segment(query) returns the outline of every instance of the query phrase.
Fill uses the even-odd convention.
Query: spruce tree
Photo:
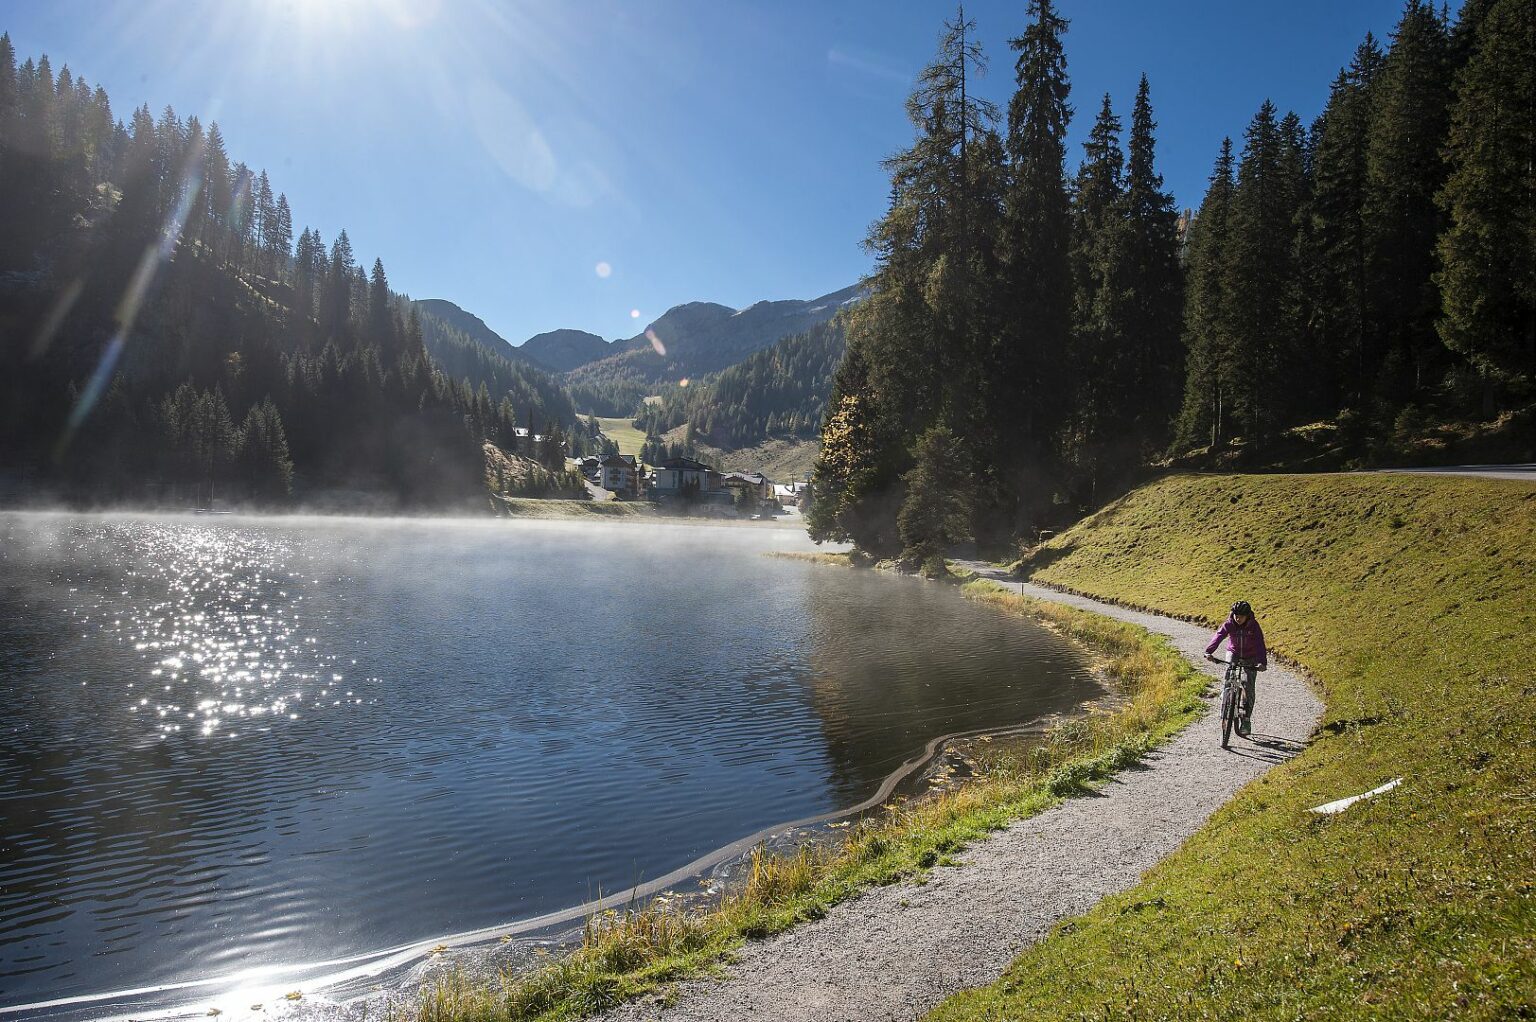
[[[1277,119],[1274,105],[1266,100],[1246,131],[1244,149],[1231,204],[1222,289],[1222,322],[1230,332],[1231,345],[1220,371],[1233,387],[1233,415],[1249,441],[1263,442],[1282,422],[1289,399],[1282,374],[1288,350],[1298,332],[1299,281],[1295,247],[1296,225],[1300,207],[1300,158],[1295,131]]]
[[[1231,138],[1224,138],[1204,199],[1187,232],[1187,287],[1184,314],[1185,382],[1183,403],[1175,434],[1175,449],[1184,450],[1204,444],[1215,446],[1230,437],[1231,408],[1237,376],[1233,371],[1231,335],[1226,320],[1225,280],[1232,196],[1236,184]]]
[[[1126,413],[1130,324],[1127,319],[1126,236],[1124,210],[1124,156],[1120,141],[1121,122],[1114,113],[1107,93],[1084,146],[1084,158],[1073,184],[1071,265],[1073,280],[1073,326],[1069,356],[1076,379],[1072,394],[1072,413],[1065,449],[1077,483],[1090,495],[1096,486],[1109,437],[1119,435],[1117,427]]]
[[[1066,135],[1072,114],[1062,38],[1068,27],[1052,0],[1029,0],[1027,29],[1009,44],[1016,53],[1016,88],[1008,107],[1006,143],[1010,182],[1006,198],[1003,249],[1005,263],[1002,296],[1008,329],[1000,336],[992,387],[981,396],[994,415],[1009,415],[1015,428],[988,454],[1002,466],[1002,476],[1014,483],[1010,527],[1047,505],[1051,496],[1047,483],[1054,443],[1066,413],[1065,360],[1071,328],[1072,285],[1070,268],[1071,218],[1065,168]]]
[[[971,509],[968,500],[972,488],[966,472],[967,455],[961,443],[946,426],[940,425],[927,430],[916,442],[912,467],[903,477],[906,495],[898,515],[897,523],[902,543],[902,560],[934,578],[947,574],[943,556],[946,547],[970,538]]]
[[[1443,221],[1434,197],[1447,177],[1441,150],[1445,138],[1451,89],[1447,31],[1441,16],[1424,0],[1409,0],[1372,89],[1372,120],[1367,143],[1367,184],[1364,214],[1369,252],[1369,291],[1372,300],[1370,361],[1379,378],[1382,396],[1394,405],[1423,394],[1438,378],[1444,349],[1433,328],[1441,303],[1433,277],[1436,266],[1435,246]]]
[[[1367,146],[1372,117],[1373,85],[1385,58],[1373,36],[1367,34],[1350,63],[1335,79],[1327,105],[1315,130],[1313,186],[1307,209],[1307,244],[1303,255],[1307,265],[1314,359],[1317,371],[1313,381],[1335,411],[1349,404],[1362,411],[1376,374],[1368,342],[1370,304],[1369,246],[1364,215],[1367,187]]]
[[[870,296],[849,315],[847,353],[835,379],[818,472],[822,514],[812,522],[813,536],[852,540],[867,551],[892,554],[898,546],[894,518],[900,499],[900,476],[910,464],[913,438],[937,422],[956,420],[980,426],[975,406],[978,369],[990,344],[988,293],[996,270],[992,255],[1001,207],[1001,145],[992,128],[994,110],[974,94],[974,78],[983,64],[964,14],[946,24],[935,59],[922,70],[906,108],[917,135],[911,146],[885,161],[891,176],[891,207],[871,228],[866,245],[877,256],[877,269],[868,281]]]
[[[1452,172],[1438,200],[1449,223],[1437,246],[1442,268],[1437,278],[1444,305],[1437,329],[1446,346],[1466,360],[1483,382],[1480,412],[1493,413],[1499,397],[1529,397],[1536,374],[1536,101],[1536,19],[1527,0],[1498,0],[1483,14],[1467,64],[1458,77],[1447,151]]]
[[[1154,121],[1147,76],[1141,76],[1131,118],[1125,188],[1125,253],[1132,370],[1127,399],[1140,456],[1167,444],[1171,421],[1177,409],[1183,368],[1180,338],[1183,301],[1183,272],[1180,264],[1176,206],[1156,168]]]
[[[371,272],[368,305],[369,341],[382,352],[393,354],[396,346],[393,328],[392,301],[387,278],[381,259],[376,258]]]

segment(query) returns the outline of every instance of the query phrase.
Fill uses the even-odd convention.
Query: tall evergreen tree
[[[1484,382],[1481,412],[1492,413],[1499,397],[1529,397],[1536,382],[1536,16],[1527,0],[1497,0],[1483,13],[1467,63],[1458,77],[1447,151],[1452,173],[1438,199],[1449,223],[1438,241],[1442,268],[1437,278],[1444,304],[1437,330],[1447,347],[1468,361]]]
[[[1011,178],[1006,198],[1003,252],[1005,263],[1002,297],[1009,327],[1000,335],[992,387],[981,397],[988,408],[1007,411],[1013,428],[986,452],[1012,486],[1011,527],[1049,502],[1051,450],[1066,412],[1064,364],[1071,328],[1072,285],[1070,268],[1071,218],[1065,168],[1066,135],[1072,114],[1068,101],[1070,89],[1062,39],[1068,27],[1052,0],[1029,0],[1026,32],[1009,42],[1016,54],[1016,89],[1009,103],[1005,144]]]
[[[287,277],[287,265],[292,253],[293,233],[293,222],[290,208],[285,194],[280,193],[275,204],[273,224],[269,234],[272,276],[280,281]]]
[[[1370,362],[1377,363],[1383,395],[1394,403],[1424,393],[1444,366],[1443,348],[1433,328],[1440,300],[1433,276],[1436,266],[1435,244],[1443,222],[1434,197],[1447,177],[1442,152],[1451,97],[1451,75],[1447,31],[1441,16],[1427,0],[1409,0],[1372,89],[1372,120],[1367,143],[1367,184],[1364,214],[1367,236],[1372,304]]]
[[[1306,261],[1316,386],[1335,410],[1349,404],[1361,410],[1380,367],[1373,366],[1368,334],[1371,313],[1369,268],[1371,253],[1364,213],[1368,183],[1367,147],[1372,118],[1373,85],[1385,58],[1374,37],[1367,34],[1350,63],[1335,79],[1327,105],[1315,129],[1313,187],[1307,210],[1308,223]]]
[[[1186,449],[1203,444],[1215,445],[1230,437],[1230,411],[1237,380],[1233,368],[1231,336],[1225,318],[1227,307],[1225,281],[1232,198],[1235,187],[1235,165],[1230,138],[1224,138],[1204,199],[1187,232],[1187,287],[1184,311],[1185,383],[1183,403],[1175,434],[1175,448]]]
[[[1132,113],[1125,187],[1125,243],[1128,319],[1131,324],[1133,351],[1130,362],[1133,372],[1127,397],[1132,424],[1131,434],[1141,443],[1137,453],[1143,455],[1165,445],[1177,406],[1183,366],[1180,338],[1183,301],[1183,276],[1180,263],[1176,205],[1156,168],[1154,120],[1147,77],[1142,75]]]
[[[1114,113],[1107,93],[1084,146],[1084,158],[1073,184],[1071,265],[1073,281],[1073,328],[1069,355],[1076,379],[1072,394],[1072,412],[1064,450],[1078,483],[1091,495],[1100,475],[1110,437],[1124,434],[1120,427],[1127,414],[1131,328],[1127,305],[1126,223],[1124,213],[1124,154],[1120,144],[1121,121]]]
[[[870,296],[849,316],[849,351],[836,377],[817,478],[824,512],[811,523],[814,536],[853,540],[867,550],[893,553],[898,544],[894,520],[901,498],[901,475],[910,464],[912,440],[936,423],[961,419],[975,425],[973,380],[987,326],[985,292],[995,271],[991,256],[1001,208],[1000,145],[992,126],[995,113],[971,88],[982,59],[963,12],[945,26],[937,57],[921,72],[906,109],[918,135],[911,146],[885,162],[892,181],[890,209],[870,230],[867,245],[877,256],[877,269],[868,281]]]
[[[1275,106],[1266,100],[1245,133],[1245,145],[1230,208],[1220,321],[1230,330],[1231,345],[1223,372],[1233,385],[1233,418],[1251,440],[1261,441],[1270,436],[1285,417],[1285,403],[1291,399],[1282,376],[1288,350],[1299,330],[1298,264],[1295,249],[1296,227],[1301,198],[1301,162],[1295,125],[1277,120]]]
[[[972,487],[965,468],[968,458],[962,444],[946,426],[938,425],[924,432],[915,445],[912,468],[902,477],[907,494],[896,520],[903,547],[902,558],[934,577],[948,574],[943,557],[945,548],[970,537]]]
[[[369,341],[383,352],[394,353],[395,345],[392,299],[385,270],[381,259],[376,258],[371,272],[368,307]]]

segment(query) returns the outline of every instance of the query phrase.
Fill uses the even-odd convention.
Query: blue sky
[[[232,157],[267,169],[294,209],[296,224],[317,226],[328,240],[345,226],[361,261],[382,257],[395,287],[417,297],[445,297],[476,313],[514,343],[559,326],[627,337],[675,303],[705,299],[739,307],[763,299],[812,297],[850,284],[871,267],[859,243],[884,206],[888,188],[879,161],[912,138],[902,105],[915,71],[930,58],[949,4],[887,0],[251,0],[138,0],[123,2],[0,0],[0,21],[22,57],[45,53],[107,89],[121,118],[142,102],[220,121]],[[1301,0],[1263,5],[1229,0],[1061,0],[1075,110],[1071,161],[1105,90],[1126,117],[1140,73],[1150,75],[1161,170],[1181,206],[1197,205],[1222,135],[1235,136],[1266,96],[1310,120],[1325,102],[1329,83],[1368,29],[1385,38],[1402,8],[1399,0]],[[1011,89],[1013,65],[1005,40],[1023,29],[1025,0],[974,0],[967,6],[993,65],[981,91],[1003,105]]]

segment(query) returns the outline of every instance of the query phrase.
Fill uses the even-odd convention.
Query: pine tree
[[[392,301],[385,270],[381,259],[376,258],[371,274],[368,305],[369,339],[380,351],[394,353],[396,346],[393,328]]]
[[[271,276],[275,274],[277,239],[277,211],[274,194],[266,171],[262,170],[256,178],[253,197],[253,229],[259,252],[254,271],[261,276]]]
[[[279,194],[274,211],[274,220],[270,235],[270,243],[272,276],[280,282],[287,277],[287,265],[292,253],[293,233],[293,222],[290,208],[285,194]]]
[[[828,462],[820,471],[823,515],[813,527],[813,534],[852,539],[867,551],[895,552],[897,540],[894,524],[901,475],[909,465],[914,437],[935,423],[953,418],[975,424],[976,374],[984,352],[993,248],[1001,207],[1001,146],[992,127],[996,112],[973,94],[973,80],[983,64],[963,12],[946,24],[935,59],[921,71],[906,108],[917,135],[911,146],[885,162],[892,179],[889,211],[871,227],[866,246],[877,255],[877,269],[869,280],[870,296],[851,313],[847,331],[849,352],[837,373],[823,450]]]
[[[325,286],[325,312],[323,322],[325,330],[333,340],[340,341],[350,336],[350,321],[353,302],[352,288],[353,282],[353,251],[347,233],[343,228],[333,242]]]
[[[290,496],[293,466],[280,413],[269,396],[250,407],[240,430],[240,448],[239,463],[242,476],[256,502],[269,505],[282,502]]]
[[[215,120],[210,125],[204,143],[205,198],[207,213],[203,222],[202,242],[205,250],[220,264],[227,258],[225,235],[230,215],[233,196],[230,165],[222,132]]]
[[[1468,361],[1483,382],[1481,412],[1493,412],[1499,387],[1508,395],[1528,396],[1536,379],[1536,102],[1536,19],[1527,0],[1498,0],[1483,13],[1472,52],[1456,83],[1456,100],[1446,149],[1452,172],[1438,200],[1448,222],[1438,247],[1442,268],[1437,278],[1445,306],[1437,329],[1446,346]]]
[[[8,33],[2,33],[0,37],[0,145],[9,141],[12,121],[19,105],[16,64],[14,47]]]

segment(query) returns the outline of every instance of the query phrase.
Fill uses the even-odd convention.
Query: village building
[[[759,505],[774,503],[776,494],[774,483],[759,472],[731,472],[722,476],[722,485],[732,492],[738,505],[742,503],[743,494],[749,495],[752,502]]]
[[[539,460],[542,453],[542,448],[546,438],[539,434],[531,434],[526,427],[513,427],[513,448],[516,453],[535,460]]]
[[[598,485],[622,497],[631,499],[638,495],[640,481],[637,461],[634,455],[610,455],[602,459],[599,468]]]
[[[724,488],[722,473],[693,459],[680,457],[667,459],[655,469],[650,487],[651,499],[663,501],[676,500],[729,504],[733,497],[733,492]]]

